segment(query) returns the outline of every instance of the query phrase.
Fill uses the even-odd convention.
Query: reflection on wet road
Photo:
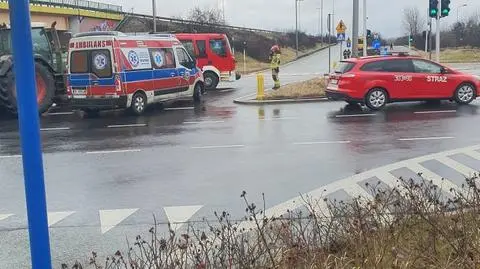
[[[97,118],[83,119],[79,114],[64,110],[53,111],[41,118],[48,205],[52,240],[52,248],[55,261],[70,261],[93,250],[111,252],[124,245],[126,235],[132,237],[150,227],[154,213],[160,222],[167,222],[169,216],[186,216],[183,220],[197,220],[204,216],[210,219],[214,210],[228,210],[236,219],[242,216],[243,206],[239,196],[244,189],[255,202],[260,202],[262,192],[266,195],[268,208],[298,195],[370,169],[431,153],[479,144],[480,140],[475,122],[479,121],[479,100],[467,106],[461,106],[448,102],[391,104],[382,111],[372,111],[338,102],[258,106],[237,106],[232,103],[233,98],[251,93],[254,77],[239,81],[236,89],[225,89],[209,93],[203,105],[194,107],[190,104],[175,104],[164,109],[156,108],[141,117],[130,116],[121,111],[103,113]],[[0,261],[8,268],[22,268],[28,258],[28,245],[20,151],[16,120],[3,120],[0,135],[0,239]],[[302,59],[301,65],[292,64],[284,69],[290,72],[325,71],[314,66],[325,59],[325,54],[320,53],[311,58]],[[303,76],[292,76],[291,80],[313,76],[309,74]],[[429,169],[434,170],[439,164],[429,163]],[[480,164],[468,159],[472,166]]]

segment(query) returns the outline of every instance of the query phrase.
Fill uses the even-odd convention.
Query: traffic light
[[[437,18],[438,12],[438,0],[429,0],[429,16],[433,18]]]
[[[441,0],[441,16],[444,17],[448,16],[450,11],[450,7],[449,6],[451,2],[450,0]]]
[[[371,30],[367,29],[367,38],[371,38],[372,34],[371,36]]]
[[[413,43],[414,41],[414,39],[412,35],[410,35],[409,38],[409,42]]]

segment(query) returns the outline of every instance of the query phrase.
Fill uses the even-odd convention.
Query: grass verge
[[[277,90],[268,91],[265,95],[265,100],[290,99],[313,98],[324,97],[325,95],[326,83],[324,77],[320,78],[316,78],[305,81],[288,84],[284,86]]]
[[[245,69],[244,66],[244,62],[243,55],[241,51],[235,51],[235,57],[237,61],[237,71],[243,74],[248,74],[270,68],[270,63],[265,61],[261,61],[250,57],[247,55],[245,59]],[[282,50],[282,55],[281,59],[283,65],[284,64],[294,61],[296,58],[296,53],[294,49],[288,47],[284,47],[280,50]],[[319,49],[326,46],[325,44],[317,44],[317,46],[307,50],[302,50],[299,55],[303,55]]]
[[[442,50],[440,56],[440,62],[445,63],[467,63],[480,62],[480,49],[474,48],[448,48]],[[424,51],[416,50],[419,55],[425,58],[429,56]],[[431,53],[434,57],[435,52]]]
[[[82,266],[78,262],[73,268],[62,264],[62,268],[128,269],[193,268],[197,269],[218,268],[276,268],[280,269],[327,268],[332,269],[355,268],[406,268],[440,268],[451,269],[480,268],[480,191],[477,174],[470,178],[458,189],[444,189],[419,176],[415,179],[398,179],[394,188],[382,187],[381,183],[364,185],[371,195],[371,199],[356,197],[346,202],[321,198],[303,197],[304,209],[285,212],[282,216],[268,216],[265,212],[265,198],[262,194],[264,207],[259,207],[248,200],[245,191],[240,196],[245,205],[246,216],[243,221],[234,221],[227,212],[215,213],[217,219],[189,225],[185,232],[179,233],[171,230],[167,236],[161,237],[157,231],[158,226],[156,222],[145,236],[137,236],[126,252],[119,251],[101,262],[94,252],[88,263]]]

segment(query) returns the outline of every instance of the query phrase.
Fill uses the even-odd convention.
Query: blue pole
[[[39,122],[36,93],[35,74],[29,5],[29,0],[9,0],[10,17],[12,36],[12,43],[14,62],[14,71],[16,78],[17,101],[24,176],[31,256],[32,269],[51,269],[51,263],[45,189]]]

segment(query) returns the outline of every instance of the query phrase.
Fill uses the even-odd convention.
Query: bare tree
[[[403,19],[402,21],[404,29],[407,33],[407,34],[418,35],[425,25],[425,19],[422,15],[421,17],[418,7],[408,7],[403,10]]]
[[[222,17],[221,12],[217,9],[202,9],[198,7],[196,7],[191,10],[190,10],[189,14],[187,18],[188,20],[195,21],[201,23],[221,24],[225,24],[225,22]]]

